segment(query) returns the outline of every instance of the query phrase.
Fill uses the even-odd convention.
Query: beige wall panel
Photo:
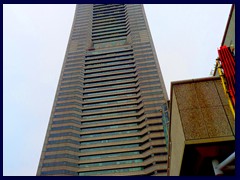
[[[194,84],[190,83],[192,84],[186,84],[178,85],[174,87],[176,95],[176,99],[178,104],[178,107],[180,111],[182,110],[189,109],[193,109],[198,107],[198,101],[196,93],[194,86]]]
[[[227,118],[223,108],[222,106],[217,106],[219,107],[202,108],[203,118],[204,121],[207,127],[208,133],[210,138],[213,137],[229,136],[233,135]]]
[[[208,107],[217,106],[221,105],[221,102],[219,96],[217,92],[217,90],[213,81],[203,81],[205,82],[200,82],[194,83],[197,94],[197,96],[199,104],[199,108],[203,108]]]
[[[235,120],[229,106],[227,105],[225,105],[223,106],[227,116],[228,120],[230,124],[231,128],[232,131],[234,136],[235,136]]]
[[[181,119],[175,95],[175,92],[173,92],[172,101],[172,114],[171,121],[172,119],[171,125],[172,123],[171,130],[171,143],[170,168],[170,175],[173,176],[178,176],[180,173],[180,169],[181,167],[183,154],[185,146],[184,143],[185,140],[184,135],[183,128],[181,123]]]
[[[224,105],[228,105],[228,101],[226,97],[227,97],[224,91],[223,86],[221,80],[217,80],[213,83],[215,83],[216,88],[218,92],[218,94],[221,100],[221,103]]]
[[[209,137],[206,126],[203,120],[203,116],[201,111],[202,110],[194,108],[196,109],[189,109],[180,111],[181,119],[185,136],[186,140],[196,139],[207,138]]]

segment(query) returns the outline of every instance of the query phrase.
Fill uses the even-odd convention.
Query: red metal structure
[[[218,48],[218,54],[220,59],[221,65],[227,84],[226,84],[228,92],[234,108],[235,110],[235,60],[233,55],[230,49],[226,46],[221,46],[219,50]]]

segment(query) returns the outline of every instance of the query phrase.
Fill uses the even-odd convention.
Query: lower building
[[[170,129],[169,136],[170,142],[169,149],[169,162],[168,166],[169,170],[168,175],[173,176],[200,175],[213,175],[215,174],[212,162],[216,161],[221,162],[233,153],[235,148],[235,120],[228,104],[228,101],[223,89],[220,77],[211,77],[205,78],[173,82],[171,85],[170,122]],[[234,174],[234,170],[226,170],[224,174]]]
[[[216,65],[214,72],[214,77],[196,79],[172,82],[171,87],[169,141],[169,150],[168,175],[172,176],[201,175],[235,175],[235,60],[234,56],[235,36],[235,6],[232,5],[227,24],[221,45],[218,51],[219,58],[217,58]]]

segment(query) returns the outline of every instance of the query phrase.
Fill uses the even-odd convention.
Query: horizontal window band
[[[53,119],[52,124],[59,124],[72,123],[76,124],[81,125],[81,121],[71,120],[72,119],[68,120],[60,120],[62,119],[59,120]]]
[[[79,157],[74,155],[68,154],[57,154],[53,155],[45,155],[45,157],[43,158],[48,159],[57,159],[60,158],[58,159],[62,158],[77,159],[79,159]]]
[[[66,174],[76,176],[78,175],[78,173],[73,171],[65,170],[54,170],[50,171],[41,171],[41,175],[51,175]]]
[[[68,143],[80,145],[80,142],[75,140],[69,139],[64,139],[60,140],[52,140],[47,142],[48,145],[57,144]],[[76,157],[75,155],[74,157]]]

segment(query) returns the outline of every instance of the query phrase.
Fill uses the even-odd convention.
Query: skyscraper
[[[53,107],[38,169],[37,175],[98,175],[166,175],[167,169],[167,96],[165,87],[147,22],[143,6],[138,4],[82,4],[77,5],[73,24]]]

